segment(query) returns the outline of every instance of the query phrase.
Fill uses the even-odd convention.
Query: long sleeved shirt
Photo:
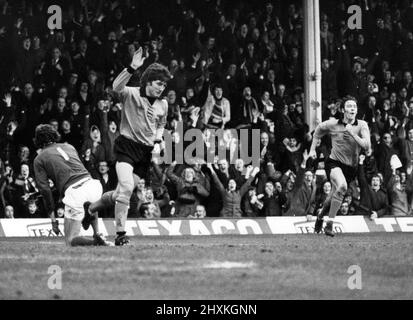
[[[239,190],[231,191],[225,189],[218,177],[214,171],[212,171],[212,177],[218,189],[221,194],[223,202],[223,207],[220,214],[221,217],[242,217],[241,203],[241,199],[248,189],[249,186],[254,179],[254,176],[249,177],[247,181],[243,184]]]
[[[371,211],[376,211],[378,217],[386,215],[388,210],[388,196],[381,188],[377,191],[373,190],[373,189],[368,183],[365,174],[364,170],[364,166],[360,165],[358,169],[358,177],[360,189],[360,206],[367,209],[371,209]]]
[[[265,195],[262,201],[264,205],[263,210],[263,215],[266,216],[282,216],[282,205],[287,201],[286,197],[284,193],[275,193],[271,196]]]
[[[409,200],[412,194],[412,178],[410,175],[407,179],[405,188],[399,188],[396,183],[394,174],[390,179],[388,183],[388,192],[390,196],[390,204],[391,214],[397,216],[402,216],[409,215],[410,209]]]
[[[179,177],[173,173],[174,166],[170,166],[166,171],[166,175],[175,185],[178,193],[178,197],[176,200],[176,215],[182,217],[186,217],[195,212],[196,206],[200,204],[201,200],[209,196],[209,192],[202,183],[196,180],[192,182],[186,182],[183,178]]]
[[[168,110],[168,102],[164,99],[155,99],[152,104],[149,99],[145,95],[145,88],[133,87],[126,86],[132,75],[125,68],[113,82],[113,90],[121,95],[121,99],[124,105],[122,112],[120,127],[120,134],[136,142],[149,146],[153,146],[155,141],[162,139],[163,131],[167,120]]]
[[[284,214],[287,216],[300,216],[312,214],[314,210],[315,202],[315,196],[316,188],[314,184],[308,186],[304,179],[305,169],[300,166],[297,176],[292,194],[290,206],[289,210]]]
[[[39,190],[43,196],[47,212],[54,210],[54,200],[49,185],[49,178],[55,184],[61,196],[63,196],[67,188],[82,179],[91,176],[82,163],[75,148],[67,143],[56,143],[45,147],[39,155],[38,154],[34,161],[34,165],[35,179]]]

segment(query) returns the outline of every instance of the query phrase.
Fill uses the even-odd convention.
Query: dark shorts
[[[352,167],[344,164],[338,161],[328,158],[325,162],[325,170],[327,174],[327,176],[330,180],[330,173],[332,169],[337,167],[341,169],[348,185],[356,178],[357,174],[357,167]]]
[[[144,145],[136,142],[121,135],[115,140],[114,147],[114,154],[115,152],[117,162],[124,162],[128,163],[133,166],[133,172],[142,178],[147,179],[151,163],[152,153],[153,147]]]

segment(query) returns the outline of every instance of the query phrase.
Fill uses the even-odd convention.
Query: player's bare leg
[[[89,213],[93,215],[97,212],[111,207],[115,205],[117,196],[118,188],[117,189],[109,191],[104,193],[101,198],[97,201],[89,204],[87,209]]]
[[[118,185],[116,194],[115,213],[115,218],[117,237],[115,240],[115,245],[122,245],[130,243],[126,235],[125,229],[130,200],[134,188],[133,167],[129,163],[121,162],[116,163],[116,170],[118,178]]]
[[[323,223],[323,218],[328,212],[327,225],[326,223],[325,233],[330,236],[335,236],[332,228],[334,219],[341,205],[347,190],[347,183],[345,178],[342,172],[341,168],[336,167],[331,170],[330,176],[330,180],[332,185],[332,189],[329,195],[324,203],[323,207],[320,213],[318,213],[317,218],[315,225],[315,232],[320,233],[322,229]]]
[[[336,215],[339,210],[348,188],[346,180],[341,169],[337,167],[331,170],[330,177],[331,182],[334,187],[334,193],[332,193],[331,203],[330,205],[329,216],[324,230],[326,235],[334,236],[333,226],[333,222]]]
[[[76,220],[68,218],[65,218],[64,223],[64,231],[66,243],[69,246],[91,246],[95,245],[95,241],[93,238],[89,237],[80,236],[81,225],[81,221]]]

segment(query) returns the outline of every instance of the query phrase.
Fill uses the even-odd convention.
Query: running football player
[[[316,146],[320,139],[325,135],[330,134],[332,142],[332,148],[331,153],[325,164],[325,168],[327,175],[330,179],[332,185],[332,189],[321,210],[317,217],[315,225],[315,232],[320,234],[323,224],[323,217],[328,211],[328,216],[324,232],[327,236],[334,236],[333,223],[335,217],[340,207],[346,193],[348,186],[355,178],[357,174],[358,158],[362,149],[367,150],[371,147],[369,126],[365,121],[356,118],[358,109],[356,99],[352,97],[345,97],[344,102],[343,118],[339,119],[330,119],[319,124],[315,130],[312,143],[310,150],[310,156],[316,159]]]

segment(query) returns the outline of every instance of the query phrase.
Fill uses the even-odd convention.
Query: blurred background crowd
[[[368,122],[371,132],[372,148],[360,157],[358,179],[350,186],[339,214],[344,215],[361,214],[374,218],[386,215],[411,215],[413,140],[413,0],[320,1],[320,27],[323,101],[312,103],[303,100],[303,17],[301,1],[140,0],[10,1],[0,0],[0,218],[47,217],[37,190],[32,166],[36,151],[33,141],[35,126],[47,122],[59,130],[62,140],[76,147],[83,162],[94,178],[99,179],[105,191],[114,189],[117,183],[114,165],[113,143],[118,135],[121,110],[124,106],[112,89],[113,80],[130,62],[135,50],[142,47],[147,58],[141,72],[149,63],[158,62],[167,66],[173,77],[164,93],[169,105],[167,129],[173,136],[174,143],[186,144],[177,127],[203,130],[205,149],[210,149],[210,130],[220,128],[227,130],[219,144],[228,150],[226,158],[216,158],[213,164],[194,158],[185,165],[169,165],[154,163],[147,177],[142,177],[132,198],[129,217],[237,217],[315,215],[332,189],[324,170],[324,161],[329,155],[332,142],[326,136],[317,149],[317,160],[308,159],[307,153],[313,137],[303,115],[306,109],[321,108],[323,120],[341,117],[342,98],[349,94],[358,100],[358,118]],[[249,167],[231,151],[236,139],[229,129],[260,129],[260,168]],[[63,13],[63,29],[48,30],[48,5],[61,5]],[[347,9],[352,3],[362,7],[362,30],[349,30]],[[59,196],[55,194],[58,216],[65,214]],[[99,213],[102,218],[113,218],[113,209]],[[128,85],[139,86],[139,70]]]

